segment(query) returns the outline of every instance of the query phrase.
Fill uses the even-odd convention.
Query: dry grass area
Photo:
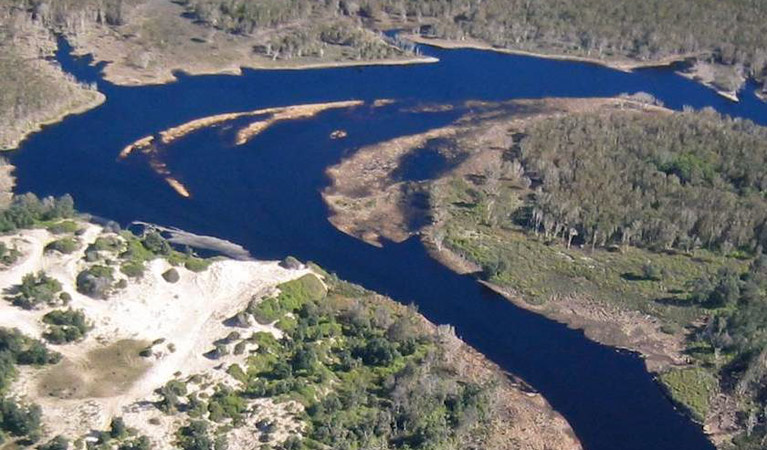
[[[79,250],[69,255],[45,251],[45,245],[60,237],[42,229],[28,230],[0,238],[2,242],[19,249],[22,255],[16,263],[0,273],[0,289],[5,290],[20,283],[24,275],[41,270],[59,281],[72,298],[69,306],[82,310],[95,326],[84,341],[53,347],[65,357],[61,363],[43,370],[33,369],[25,370],[12,391],[42,405],[46,432],[52,435],[61,434],[76,437],[107,427],[112,417],[122,415],[127,423],[152,439],[156,448],[170,448],[179,419],[168,418],[161,421],[163,425],[151,425],[146,420],[155,413],[149,413],[143,402],[154,401],[154,390],[175,378],[201,374],[220,380],[230,379],[229,375],[216,369],[222,363],[202,355],[211,350],[214,342],[232,331],[223,322],[244,308],[252,299],[273,291],[276,285],[304,275],[308,271],[283,269],[275,262],[221,260],[213,263],[206,271],[196,273],[177,266],[181,279],[175,283],[166,282],[162,275],[170,266],[166,260],[157,259],[150,262],[144,275],[138,279],[130,279],[126,288],[117,291],[106,300],[96,300],[78,293],[75,284],[76,275],[88,265],[83,259],[85,248],[99,237],[116,236],[95,225],[80,222]],[[40,338],[46,328],[40,318],[52,308],[24,310],[2,300],[0,304],[0,326],[17,328],[31,336]],[[271,326],[253,324],[252,331],[280,332]],[[149,357],[138,356],[150,343],[154,343]],[[269,414],[269,408],[264,405],[263,414]],[[126,278],[118,272],[117,278]]]

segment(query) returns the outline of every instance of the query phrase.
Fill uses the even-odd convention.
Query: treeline
[[[360,24],[348,19],[341,19],[341,16],[354,16],[343,3],[336,2],[293,0],[286,1],[270,0],[257,1],[239,0],[184,0],[187,10],[199,20],[211,26],[233,33],[249,35],[265,30],[285,29],[265,43],[257,46],[254,50],[276,59],[290,59],[300,57],[322,57],[328,45],[342,46],[350,50],[349,56],[356,59],[374,60],[395,57],[413,49],[396,41],[387,41],[383,36],[364,28]]]
[[[628,57],[643,60],[654,60],[669,56],[703,52],[710,54],[714,62],[743,65],[747,73],[758,79],[764,79],[767,73],[767,3],[756,0],[724,0],[716,1],[684,0],[652,0],[639,2],[632,0],[487,0],[480,2],[464,0],[370,0],[362,3],[370,10],[393,18],[404,17],[426,25],[421,29],[426,34],[453,39],[469,37],[483,40],[499,47],[590,56],[599,58]]]
[[[7,0],[0,0],[0,8],[11,10],[19,10],[31,14],[32,19],[42,22],[45,26],[53,28],[62,28],[66,30],[73,30],[89,23],[95,23],[109,25],[122,25],[126,19],[126,14],[130,7],[145,2],[146,0]]]
[[[518,157],[534,187],[523,214],[515,218],[548,238],[559,237],[596,246],[619,244],[643,246],[658,249],[678,248],[687,251],[700,247],[715,248],[728,254],[737,249],[750,253],[758,252],[767,245],[767,136],[767,130],[748,121],[726,118],[710,111],[696,112],[689,111],[679,114],[639,114],[635,113],[575,114],[539,122],[527,129],[517,146]]]
[[[734,439],[738,449],[751,450],[763,449],[767,443],[767,256],[763,255],[755,259],[746,273],[737,274],[724,270],[720,272],[714,281],[704,279],[696,282],[698,288],[693,291],[693,300],[703,300],[711,307],[724,307],[711,318],[698,334],[698,339],[708,345],[713,351],[713,367],[718,369],[723,388],[738,400],[741,426],[746,430]]]
[[[303,0],[181,0],[193,14],[201,20],[215,27],[231,32],[249,34],[260,28],[272,28],[299,20],[303,20],[315,15],[325,16],[335,12],[332,2]]]
[[[74,202],[73,198],[67,194],[59,198],[49,197],[40,199],[35,195],[31,193],[15,196],[9,208],[0,212],[0,232],[7,232],[21,229],[30,228],[41,222],[59,219],[70,218],[75,215]]]

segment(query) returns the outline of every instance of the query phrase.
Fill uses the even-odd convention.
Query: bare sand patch
[[[63,290],[72,296],[70,307],[81,310],[96,325],[84,341],[52,347],[65,357],[60,364],[43,370],[25,368],[12,390],[42,406],[46,431],[51,435],[81,436],[95,429],[105,429],[113,416],[144,410],[141,402],[152,401],[155,390],[176,377],[202,373],[216,373],[221,362],[203,356],[213,348],[213,342],[227,335],[232,330],[224,322],[247,306],[251,300],[273,292],[275,286],[307,274],[308,269],[292,270],[284,269],[276,262],[222,260],[213,262],[205,272],[196,273],[176,266],[181,278],[177,283],[166,282],[161,275],[172,266],[161,258],[149,262],[144,275],[137,279],[130,279],[126,288],[117,291],[106,300],[96,300],[78,293],[75,281],[78,273],[89,265],[83,258],[86,246],[101,236],[112,235],[96,225],[81,223],[80,250],[68,255],[43,251],[47,244],[60,237],[41,229],[21,231],[14,236],[2,236],[1,241],[15,244],[23,254],[16,264],[0,272],[0,289],[6,289],[19,283],[27,273],[43,270],[62,284]],[[52,309],[48,307],[30,311],[18,309],[3,299],[0,303],[0,326],[18,328],[30,336],[40,338],[45,329],[40,317]],[[174,432],[137,420],[135,427],[154,439],[171,439]],[[249,331],[279,332],[271,327],[253,323]],[[155,343],[148,358],[137,354],[151,342]],[[170,448],[169,441],[156,440],[160,448]],[[116,277],[126,278],[117,271]],[[223,371],[219,377],[228,377]]]

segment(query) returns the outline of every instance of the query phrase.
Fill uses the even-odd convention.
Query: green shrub
[[[680,404],[688,410],[695,420],[700,422],[704,421],[708,413],[710,402],[717,389],[717,383],[716,378],[703,368],[686,368],[682,369],[673,369],[660,375],[660,380],[667,389],[673,400]]]
[[[121,265],[120,271],[129,277],[134,278],[139,278],[143,276],[145,270],[143,262],[137,261],[127,261]]]
[[[15,306],[19,306],[25,309],[31,309],[36,307],[42,303],[51,304],[56,300],[57,294],[61,291],[62,287],[59,281],[47,275],[41,271],[35,274],[28,274],[23,277],[20,285],[15,288],[16,295],[10,298]]]
[[[209,267],[211,263],[209,260],[193,257],[189,257],[184,264],[185,268],[193,272],[201,272],[205,271]]]
[[[79,227],[77,223],[73,221],[62,221],[50,225],[46,228],[52,233],[55,234],[76,233]]]
[[[75,239],[71,238],[63,238],[58,240],[57,240],[50,243],[45,247],[45,251],[56,251],[63,254],[70,254],[76,251],[79,247],[79,243]]]
[[[76,280],[78,292],[94,298],[106,298],[114,280],[114,273],[112,268],[102,265],[95,265],[79,273]]]
[[[45,339],[54,344],[61,344],[73,342],[83,339],[93,326],[86,318],[84,312],[79,310],[70,309],[66,310],[55,310],[43,315],[42,321],[50,326],[43,335]]]
[[[178,272],[175,268],[171,268],[166,271],[162,274],[163,279],[167,282],[170,283],[175,283],[179,281],[180,280],[180,276]]]
[[[7,265],[11,265],[16,262],[21,255],[17,248],[14,247],[10,248],[4,243],[0,241],[0,263]]]

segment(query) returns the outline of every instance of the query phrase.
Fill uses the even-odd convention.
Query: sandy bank
[[[222,114],[196,119],[178,126],[159,132],[159,144],[166,146],[197,131],[241,118],[263,116],[265,117],[255,121],[237,131],[235,141],[235,145],[243,145],[256,136],[275,124],[284,121],[309,118],[327,110],[357,107],[363,105],[364,101],[355,100],[266,108],[252,111]],[[163,177],[167,184],[182,197],[190,198],[192,194],[186,186],[172,174],[166,163],[161,158],[160,151],[154,136],[146,136],[124,147],[118,156],[118,160],[127,158],[135,152],[140,152],[148,156],[150,166],[154,172]]]

